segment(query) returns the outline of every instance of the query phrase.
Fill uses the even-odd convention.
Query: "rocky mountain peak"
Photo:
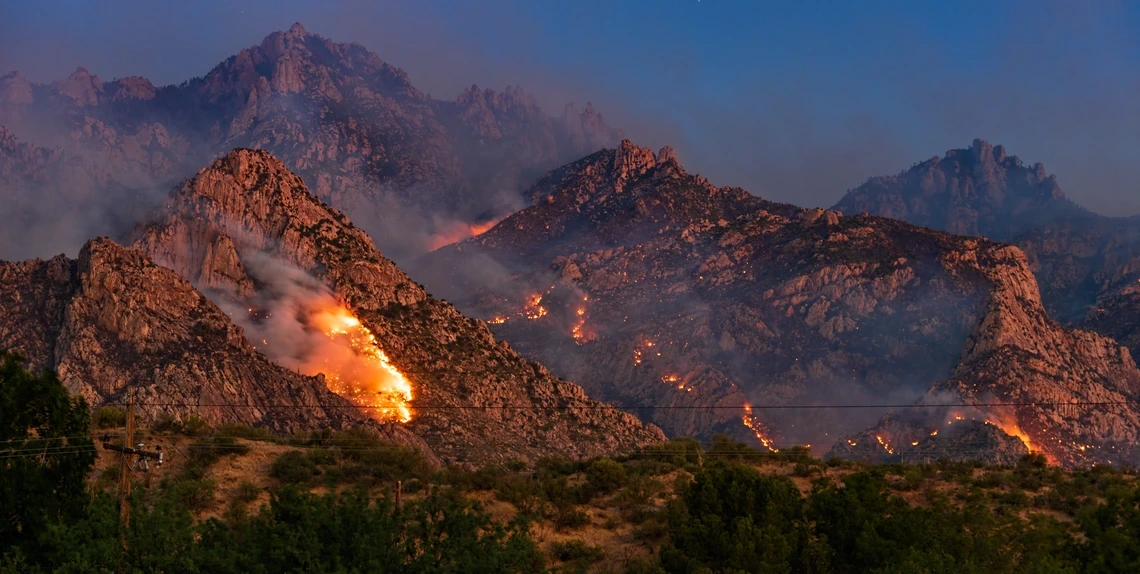
[[[130,76],[128,77],[120,78],[106,84],[105,91],[110,93],[113,101],[138,100],[150,100],[155,98],[157,91],[155,87],[149,79],[138,76]]]
[[[79,67],[66,78],[58,81],[54,84],[60,93],[71,98],[80,106],[94,106],[99,104],[103,89],[103,83],[97,76],[93,75],[84,67]]]
[[[896,176],[872,178],[857,188],[848,192],[834,208],[848,214],[864,212],[899,219],[953,233],[1008,239],[1026,230],[1057,218],[1080,213],[1081,209],[1067,199],[1057,182],[1040,163],[1027,168],[1017,156],[1008,154],[1004,146],[996,146],[976,138],[969,148],[950,150],[944,155],[916,165]]]
[[[34,98],[31,84],[17,71],[13,71],[0,77],[0,105],[14,105],[29,104],[33,102]]]
[[[629,180],[643,175],[651,169],[657,166],[657,155],[650,148],[643,148],[635,145],[627,139],[622,141],[616,151],[613,169],[615,177],[620,185]]]
[[[309,34],[300,22],[295,22],[291,26],[287,32],[287,34],[295,38],[299,38],[304,37],[309,35]]]

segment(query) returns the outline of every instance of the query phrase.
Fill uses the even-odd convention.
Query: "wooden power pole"
[[[129,527],[130,513],[130,493],[131,487],[130,464],[131,450],[134,444],[134,391],[132,390],[129,398],[126,422],[126,432],[120,460],[119,500],[121,513],[121,518],[124,528]]]

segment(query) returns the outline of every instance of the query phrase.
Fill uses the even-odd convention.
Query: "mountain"
[[[228,422],[267,426],[281,432],[309,428],[342,428],[367,422],[349,402],[330,392],[319,378],[304,376],[273,363],[254,349],[231,318],[172,270],[155,265],[145,254],[104,238],[88,241],[74,260],[65,257],[0,264],[0,348],[21,352],[33,369],[54,368],[70,391],[82,395],[91,405],[124,404],[133,391],[143,417],[152,420],[161,413],[194,414],[213,424]],[[387,430],[403,442],[416,442],[410,434],[391,427]]]
[[[377,250],[367,234],[309,192],[302,180],[266,151],[236,150],[211,164],[172,192],[165,204],[129,235],[128,242],[186,278],[232,312],[262,353],[289,367],[323,372],[330,386],[381,421],[401,421],[443,459],[457,461],[504,461],[514,458],[532,459],[556,453],[577,458],[626,449],[663,439],[661,431],[585,395],[581,387],[551,375],[543,366],[520,357],[505,343],[497,342],[485,323],[464,317],[448,303],[433,298]]]
[[[970,149],[949,150],[943,158],[934,158],[916,165],[897,176],[871,178],[861,186],[848,192],[834,208],[846,214],[866,212],[954,233],[986,236],[1018,245],[1027,255],[1040,285],[1045,306],[1058,320],[1096,331],[1125,343],[1135,353],[1140,352],[1140,299],[1135,299],[1133,286],[1140,278],[1140,218],[1107,217],[1086,211],[1065,197],[1053,175],[1048,175],[1042,163],[1027,167],[1015,156],[1008,156],[1003,147],[976,139]]]
[[[770,203],[736,188],[719,188],[683,169],[670,149],[655,153],[626,142],[548,173],[531,189],[532,206],[503,220],[484,234],[426,255],[414,268],[431,287],[455,299],[463,310],[483,318],[520,352],[583,384],[590,393],[640,414],[672,435],[708,436],[719,431],[771,446],[810,442],[819,448],[877,424],[887,409],[852,408],[829,412],[798,406],[904,404],[942,394],[973,405],[998,402],[1041,403],[1052,397],[1121,399],[1120,411],[1058,415],[1040,404],[1020,405],[1007,414],[982,405],[974,410],[991,414],[1014,436],[1014,425],[1027,430],[1030,441],[1066,463],[1077,459],[1072,442],[1111,449],[1132,441],[1138,418],[1128,401],[1137,397],[1139,374],[1127,351],[1098,335],[1061,328],[1044,311],[1026,256],[1016,248],[986,240],[950,235],[890,219]]]
[[[512,211],[523,203],[517,193],[542,172],[616,142],[619,135],[590,104],[580,111],[570,104],[557,117],[545,114],[533,96],[514,86],[502,92],[472,86],[453,100],[435,100],[414,87],[406,73],[358,45],[338,43],[312,34],[297,23],[287,31],[270,33],[263,41],[225,60],[204,76],[176,85],[157,87],[144,78],[131,77],[105,82],[81,67],[64,80],[44,85],[30,83],[16,71],[0,78],[0,124],[26,141],[86,158],[139,199],[160,202],[164,192],[209,161],[235,147],[262,148],[273,153],[308,181],[316,195],[374,231],[388,254],[423,253],[436,233]],[[68,194],[46,194],[41,201],[66,212]],[[92,233],[121,231],[109,222],[85,221]],[[4,198],[28,191],[4,187]],[[114,211],[115,201],[99,205]]]
[[[935,157],[915,165],[896,176],[875,177],[847,193],[833,208],[849,215],[863,212],[906,221],[922,226],[962,235],[984,236],[1005,241],[1059,217],[1086,213],[1063,194],[1054,176],[1048,175],[1042,163],[1027,167],[1017,156],[1008,156],[1003,145],[994,146],[976,138],[970,148],[950,150],[941,158]]]

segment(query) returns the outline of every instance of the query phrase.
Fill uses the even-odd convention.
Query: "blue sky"
[[[1012,2],[782,2],[709,0],[389,2],[150,2],[0,2],[0,72],[16,68],[39,82],[62,77],[80,64],[106,79],[127,75],[144,75],[161,84],[201,75],[222,59],[299,20],[310,31],[340,41],[358,41],[409,73],[414,84],[436,97],[452,98],[467,84],[499,88],[520,84],[556,113],[566,101],[593,101],[606,118],[639,144],[677,146],[683,164],[719,184],[739,185],[770,199],[825,206],[870,176],[895,173],[916,162],[968,144],[975,136],[1002,144],[1028,162],[1043,161],[1071,197],[1095,210],[1112,214],[1140,213],[1139,106],[1133,103],[1140,83],[1140,11],[1134,3]]]

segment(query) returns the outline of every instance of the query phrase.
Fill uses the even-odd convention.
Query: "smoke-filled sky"
[[[720,184],[740,185],[766,198],[825,207],[870,176],[890,174],[979,137],[1001,144],[1028,162],[1043,161],[1072,198],[1093,210],[1112,215],[1139,213],[1140,119],[1140,4],[1121,2],[768,2],[708,0],[584,0],[536,3],[527,0],[303,2],[293,0],[197,1],[120,0],[112,2],[0,2],[0,72],[17,68],[35,82],[61,78],[82,64],[104,79],[141,74],[162,85],[202,75],[221,60],[298,20],[310,31],[340,41],[357,41],[409,72],[414,85],[438,98],[452,98],[467,84],[498,88],[520,84],[557,114],[566,101],[593,101],[608,121],[641,145],[674,145],[686,167]]]

